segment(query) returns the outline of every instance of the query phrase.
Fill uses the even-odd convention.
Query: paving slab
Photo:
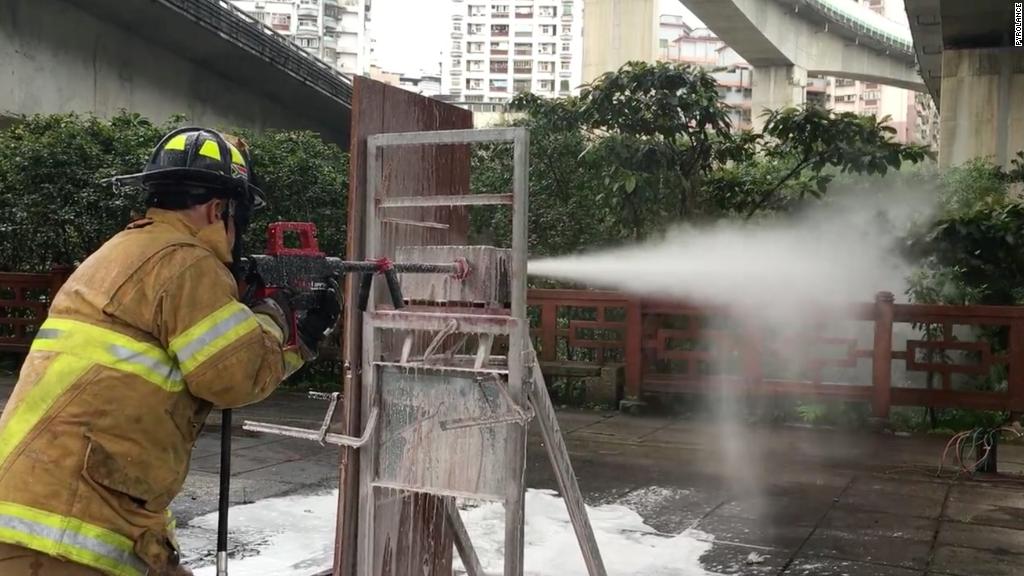
[[[728,544],[715,544],[713,548],[700,557],[700,562],[704,569],[717,575],[767,576],[778,574],[788,560],[790,553]]]
[[[832,490],[825,491],[809,487],[806,495],[778,493],[771,495],[738,498],[728,501],[714,511],[711,516],[736,517],[750,519],[757,519],[769,524],[788,525],[815,525],[828,511],[833,503]]]
[[[1006,505],[1002,501],[996,500],[984,502],[951,501],[947,505],[945,511],[945,518],[961,522],[1010,528],[1018,528],[1024,526],[1024,508]]]
[[[884,479],[867,476],[860,478],[841,496],[837,506],[867,511],[885,512],[902,516],[913,516],[927,518],[937,518],[941,512],[948,485],[926,481],[896,480]]]
[[[192,470],[187,478],[182,491],[170,505],[180,525],[184,525],[193,518],[217,510],[219,495],[219,475]],[[230,489],[230,501],[232,505],[249,503],[266,498],[285,495],[310,488],[314,484],[302,484],[262,479],[233,478]]]
[[[783,554],[787,557],[798,549],[814,530],[814,526],[810,524],[801,525],[772,523],[759,519],[753,519],[716,515],[711,515],[700,522],[695,528],[713,535],[716,542],[734,543],[758,547],[775,549],[775,554]]]
[[[818,526],[822,529],[886,538],[902,538],[930,542],[934,539],[939,522],[937,518],[925,518],[837,507],[829,511]]]
[[[1024,556],[1007,554],[995,554],[990,551],[952,546],[939,546],[935,551],[931,564],[929,574],[938,574],[960,576],[1020,576],[1024,571]]]
[[[696,488],[684,488],[657,486],[649,486],[622,493],[609,492],[604,501],[595,502],[595,504],[612,503],[626,506],[636,512],[643,518],[645,523],[660,532],[676,534],[694,526],[720,503],[723,497],[721,492]],[[703,532],[711,532],[701,527]]]
[[[922,571],[847,560],[840,560],[831,558],[809,556],[794,561],[781,575],[786,576],[922,576]]]
[[[880,537],[853,531],[847,531],[818,529],[801,550],[802,554],[878,564],[922,571],[926,568],[931,546],[930,542],[901,538]]]
[[[945,521],[940,527],[936,543],[940,546],[953,546],[980,549],[996,555],[1013,554],[1024,555],[1024,525],[1015,529]]]

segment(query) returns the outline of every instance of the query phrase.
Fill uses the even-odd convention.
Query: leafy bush
[[[0,131],[0,271],[44,271],[54,264],[77,264],[144,210],[139,190],[112,187],[101,182],[115,175],[137,172],[145,166],[151,152],[162,135],[183,121],[177,116],[159,125],[137,114],[123,112],[109,120],[74,114],[35,116]],[[344,252],[347,196],[347,154],[310,131],[269,131],[247,134],[256,170],[268,195],[269,208],[258,215],[248,236],[249,250],[262,249],[266,222],[284,219],[313,221],[319,226],[322,248],[336,255]]]

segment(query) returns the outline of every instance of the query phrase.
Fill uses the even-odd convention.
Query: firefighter
[[[16,386],[0,419],[0,574],[6,576],[191,575],[181,564],[168,505],[179,492],[188,471],[191,451],[211,408],[233,408],[260,401],[314,354],[320,339],[338,321],[338,299],[325,298],[298,321],[296,336],[292,334],[286,301],[262,301],[250,307],[239,301],[236,281],[228,267],[240,257],[240,239],[252,211],[264,205],[262,192],[252,183],[247,152],[242,141],[202,128],[183,128],[162,138],[143,173],[113,179],[115,183],[139,185],[145,189],[148,211],[84,261],[58,292],[25,360]]]

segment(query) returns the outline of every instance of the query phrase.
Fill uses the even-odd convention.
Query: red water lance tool
[[[446,274],[458,279],[465,279],[471,271],[468,262],[461,258],[449,263],[399,263],[384,257],[362,261],[348,261],[326,255],[319,249],[315,224],[304,222],[279,222],[268,225],[266,252],[249,256],[243,259],[242,268],[248,287],[245,295],[257,298],[266,297],[280,290],[291,290],[295,295],[292,300],[293,308],[299,313],[315,301],[319,291],[331,289],[330,284],[348,273],[360,273],[361,278],[358,302],[360,310],[366,310],[374,276],[384,276],[393,309],[405,307],[398,277],[398,273]],[[297,247],[286,247],[286,233],[292,233],[297,239]]]
[[[242,259],[244,302],[249,303],[287,290],[292,311],[291,323],[292,345],[297,337],[297,317],[324,296],[337,297],[340,279],[349,272],[362,274],[358,298],[359,310],[366,310],[374,276],[384,276],[393,309],[404,308],[404,301],[397,273],[420,273],[447,274],[457,279],[465,279],[470,273],[469,263],[462,257],[451,263],[396,263],[385,257],[363,261],[346,261],[339,258],[326,256],[319,248],[315,224],[306,222],[278,222],[267,225],[266,253],[251,255]],[[227,576],[227,524],[229,503],[231,436],[231,410],[222,410],[219,514],[217,550],[217,576]],[[286,246],[286,235],[290,233],[298,238],[297,247]]]

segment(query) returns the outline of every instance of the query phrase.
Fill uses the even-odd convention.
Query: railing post
[[[1010,325],[1008,360],[1008,379],[1009,409],[1012,421],[1020,421],[1020,416],[1024,409],[1024,320],[1013,320]]]
[[[627,301],[624,337],[625,385],[625,399],[632,401],[640,401],[643,366],[642,348],[643,342],[642,305],[640,301],[631,298]]]
[[[875,298],[875,326],[873,346],[872,401],[873,414],[875,418],[886,420],[889,416],[891,401],[892,330],[894,315],[894,295],[889,292],[879,292]]]
[[[51,303],[59,290],[69,277],[74,270],[73,266],[63,265],[52,265],[50,271],[49,302]]]
[[[541,306],[541,359],[547,361],[553,361],[557,360],[557,303],[549,300],[543,300]]]

